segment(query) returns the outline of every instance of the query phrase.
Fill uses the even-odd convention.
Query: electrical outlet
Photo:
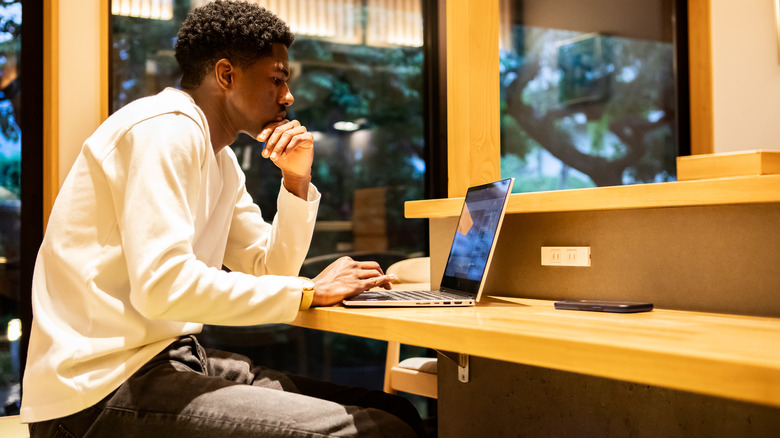
[[[542,266],[563,266],[586,267],[591,266],[591,261],[590,246],[584,247],[541,247],[541,262]]]

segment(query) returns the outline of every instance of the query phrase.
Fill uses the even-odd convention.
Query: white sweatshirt
[[[23,385],[22,422],[32,422],[61,417],[83,410],[101,400],[177,337],[200,332],[202,324],[243,325],[292,321],[295,317],[301,300],[301,282],[296,277],[309,247],[320,196],[312,185],[306,202],[281,188],[278,200],[278,214],[270,226],[245,190],[244,176],[230,147],[214,155],[205,116],[186,92],[168,88],[160,94],[131,103],[108,118],[85,143],[56,200],[36,262],[32,290],[33,324]],[[232,272],[220,270],[224,263]]]

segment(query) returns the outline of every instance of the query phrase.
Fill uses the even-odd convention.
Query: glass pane
[[[404,201],[424,198],[423,83],[422,2],[414,0],[306,0],[290,1],[255,0],[285,19],[297,37],[289,51],[292,73],[290,85],[295,101],[287,115],[301,121],[315,136],[315,158],[312,179],[323,195],[310,253],[300,274],[313,277],[342,254],[377,261],[385,268],[396,261],[413,256],[427,256],[427,221],[404,219]],[[384,342],[331,334],[276,326],[244,328],[208,327],[203,332],[216,346],[247,354],[267,366],[339,382],[381,388],[386,347]],[[137,98],[157,92],[166,86],[178,86],[179,73],[173,54],[176,31],[187,12],[205,1],[172,1],[170,19],[131,18],[132,11],[122,9],[120,0],[113,1],[112,109],[116,109]],[[232,145],[247,177],[247,188],[267,219],[274,217],[281,172],[260,154],[263,145],[243,135]],[[275,339],[282,339],[281,345],[274,346]]]
[[[675,162],[678,149],[675,62],[673,36],[674,0],[635,1],[601,0],[593,3],[564,0],[502,0],[500,64],[501,98],[501,171],[503,177],[513,176],[517,178],[514,191],[522,192],[669,181],[676,179]]]
[[[311,251],[311,256],[347,252],[371,252],[382,258],[385,266],[398,258],[426,254],[427,248],[425,220],[406,220],[403,216],[403,201],[423,198],[425,163],[423,156],[422,77],[422,19],[420,3],[414,1],[310,0],[294,8],[285,1],[257,0],[259,4],[277,12],[296,33],[296,41],[289,51],[294,78],[289,82],[296,100],[288,115],[300,120],[315,134],[316,148],[313,181],[323,194],[318,223]],[[205,2],[196,0],[170,2],[171,19],[153,19],[120,15],[134,10],[120,1],[113,1],[112,64],[112,111],[136,99],[157,92],[168,86],[178,86],[179,74],[173,51],[177,29],[190,8]],[[233,146],[247,176],[247,187],[265,215],[272,218],[280,175],[274,165],[260,156],[262,145],[247,137],[240,137]]]
[[[17,122],[20,112],[21,91],[18,64],[20,57],[20,42],[22,18],[22,8],[21,1],[1,1],[0,6],[0,404],[0,415],[18,414],[20,398],[20,386],[19,339],[21,335],[21,323],[19,319],[19,298],[20,294],[19,265],[20,238],[21,146],[21,131]]]
[[[190,2],[186,0],[165,0],[161,2],[171,14],[157,13],[153,16],[150,10],[133,9],[132,6],[141,2],[112,0],[112,30],[111,37],[112,57],[110,63],[110,71],[111,95],[110,108],[112,112],[139,98],[157,93],[167,87],[177,87],[180,77],[180,72],[173,51],[176,36],[179,26],[190,9]]]

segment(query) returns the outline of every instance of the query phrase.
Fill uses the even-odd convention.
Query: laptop
[[[514,181],[513,177],[499,181],[472,187],[468,189],[450,250],[439,290],[429,291],[369,290],[343,301],[344,306],[357,307],[376,307],[380,306],[395,307],[439,306],[473,306],[479,301],[495,247]]]

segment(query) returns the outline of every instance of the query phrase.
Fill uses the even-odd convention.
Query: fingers
[[[284,153],[293,151],[298,147],[304,147],[313,145],[313,136],[307,132],[306,128],[302,126],[298,126],[287,129],[280,133],[277,131],[274,132],[266,143],[263,153],[264,156],[273,160],[279,157]]]
[[[315,286],[315,294],[314,305],[331,305],[339,302],[344,298],[352,296],[369,289],[380,287],[391,290],[395,275],[385,275],[379,264],[373,261],[356,261],[348,257],[341,257],[323,270],[320,274],[313,279]]]
[[[395,278],[395,275],[379,275],[359,280],[353,289],[348,295],[353,296],[365,291],[376,288],[382,288],[388,290],[392,290],[392,283]]]
[[[378,271],[370,270],[368,271],[362,271],[366,276],[360,279],[361,286],[358,291],[359,292],[380,287],[388,290],[392,289],[392,284],[395,279],[395,275],[389,274],[389,275],[377,273]]]
[[[395,279],[395,275],[389,274],[390,275],[385,275],[379,278],[377,283],[372,287],[381,287],[387,290],[391,290],[392,288],[392,284]]]
[[[381,267],[378,262],[374,261],[359,261],[355,260],[348,256],[342,256],[331,265],[334,266],[339,266],[343,269],[348,269],[357,270],[368,273],[371,271],[375,271],[379,276],[384,274]],[[363,278],[369,278],[367,277],[360,277]]]
[[[257,137],[257,141],[265,141],[266,144],[262,153],[263,157],[275,160],[283,155],[283,153],[293,151],[298,148],[309,148],[313,147],[313,135],[307,131],[306,127],[301,125],[297,120],[282,120],[284,121],[270,123],[263,129]]]
[[[356,261],[356,267],[362,271],[367,272],[376,272],[379,276],[384,274],[381,267],[377,262],[373,261]]]
[[[363,291],[377,287],[381,287],[388,290],[392,289],[391,284],[396,280],[396,276],[393,274],[384,274],[379,264],[375,262],[357,262],[357,278],[363,282]]]
[[[273,122],[266,125],[257,136],[256,139],[260,142],[265,142],[277,126],[279,126],[285,123],[289,123],[289,120],[283,120],[279,122]]]

